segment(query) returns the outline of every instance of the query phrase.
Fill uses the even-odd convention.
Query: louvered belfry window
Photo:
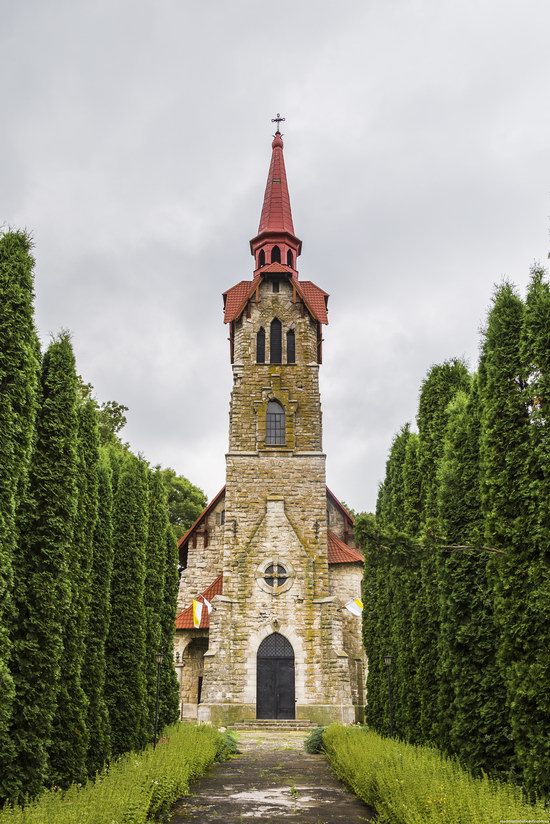
[[[271,323],[270,332],[270,362],[274,364],[278,364],[282,363],[282,323],[275,317]]]
[[[266,445],[285,445],[285,414],[284,409],[279,402],[273,400],[268,402],[266,420]]]

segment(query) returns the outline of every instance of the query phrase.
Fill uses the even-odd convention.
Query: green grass
[[[489,824],[510,821],[550,822],[550,812],[541,804],[532,805],[525,802],[520,789],[514,785],[491,780],[474,778],[454,761],[432,748],[409,745],[392,739],[385,738],[363,728],[332,725],[324,732],[324,746],[331,765],[337,775],[364,801],[375,809],[379,824]]]
[[[166,731],[156,749],[149,746],[143,752],[126,754],[92,782],[82,787],[74,785],[65,792],[50,789],[24,808],[5,808],[0,813],[0,824],[134,824],[163,819],[177,799],[188,794],[190,782],[202,775],[214,761],[227,757],[228,753],[224,737],[214,728],[209,726],[175,725]]]

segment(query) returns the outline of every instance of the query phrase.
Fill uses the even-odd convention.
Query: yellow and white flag
[[[192,604],[193,610],[193,624],[195,628],[200,628],[201,620],[202,616],[203,604],[197,600],[193,600]]]
[[[363,603],[361,599],[356,598],[349,601],[345,604],[345,608],[356,617],[360,617],[363,610]]]
[[[201,597],[209,615],[210,615],[211,612],[213,608],[212,605],[208,599],[201,595],[200,597]]]

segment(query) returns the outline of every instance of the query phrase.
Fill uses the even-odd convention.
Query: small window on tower
[[[281,263],[281,255],[280,248],[276,245],[272,247],[271,254],[271,261],[272,263],[277,262]]]
[[[295,333],[292,329],[287,332],[287,363],[292,364],[296,363],[295,348]]]
[[[278,401],[273,400],[268,402],[266,420],[266,445],[285,445],[285,414],[284,409]]]
[[[287,265],[292,268],[294,268],[294,261],[293,254],[291,250],[287,250]]]
[[[270,331],[270,362],[273,364],[278,364],[282,363],[282,323],[276,318],[274,318],[271,324]]]
[[[256,363],[265,363],[265,331],[262,326],[257,334],[257,352]]]
[[[265,252],[263,249],[259,252],[258,259],[258,266],[261,267],[265,266],[266,259],[265,258]]]

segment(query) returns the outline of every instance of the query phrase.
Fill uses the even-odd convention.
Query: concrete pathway
[[[336,779],[323,755],[308,755],[303,748],[305,732],[285,732],[243,731],[238,734],[240,754],[229,761],[217,765],[193,787],[194,795],[180,801],[175,808],[171,824],[186,824],[190,822],[231,824],[259,820],[267,824],[285,821],[306,824],[336,824],[341,821],[350,824],[360,824],[374,819],[373,811],[351,793]]]

